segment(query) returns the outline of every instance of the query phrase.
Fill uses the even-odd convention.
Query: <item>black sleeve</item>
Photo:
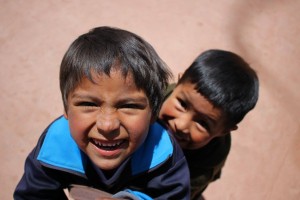
[[[39,147],[41,144],[43,139],[43,135],[38,144],[28,156],[25,162],[25,166],[24,173],[14,192],[14,200],[21,200],[26,199],[30,200],[55,199],[67,199],[60,182],[56,180],[53,176],[53,171],[49,171],[43,167],[37,159],[36,159]],[[58,174],[54,176],[60,176]]]
[[[191,199],[193,200],[200,199],[203,192],[208,186],[212,182],[220,178],[221,172],[226,160],[230,150],[231,144],[231,138],[230,133],[224,137],[219,137],[214,139],[208,144],[204,147],[200,149],[196,150],[185,150],[185,155],[188,161],[191,177]]]
[[[190,199],[190,176],[187,162],[181,149],[177,143],[173,139],[174,147],[174,151],[172,157],[167,161],[169,162],[162,164],[165,166],[160,166],[158,170],[154,170],[154,173],[150,173],[150,178],[148,182],[146,188],[149,188],[145,193],[156,199],[164,200],[169,199],[178,199],[183,200]]]

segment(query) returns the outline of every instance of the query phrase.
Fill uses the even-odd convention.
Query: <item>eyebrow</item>
[[[136,102],[146,104],[148,103],[147,98],[143,97],[134,98],[128,97],[130,98],[122,98],[118,100],[118,103],[122,103],[133,102],[138,103]]]
[[[218,124],[217,123],[217,120],[206,114],[205,115],[205,119],[206,117],[208,121],[209,121],[214,125]]]
[[[82,94],[74,93],[69,97],[73,98],[84,99],[88,98],[89,99],[96,100],[96,97],[92,96],[87,94],[88,95]]]
[[[213,117],[215,116],[212,116],[206,113],[200,112],[195,108],[193,104],[191,104],[187,94],[186,93],[186,92],[181,93],[183,94],[186,99],[187,102],[188,100],[188,104],[193,107],[196,112],[203,117],[208,120],[212,123],[213,123],[213,125],[217,124],[217,122],[218,120]]]
[[[131,97],[125,97],[127,96],[119,98],[117,102],[120,103],[133,102],[146,104],[148,103],[148,99],[145,97],[135,97],[137,98]],[[84,99],[90,99],[96,101],[102,100],[94,96],[87,94],[88,95],[82,94],[74,93],[70,96],[73,98]]]

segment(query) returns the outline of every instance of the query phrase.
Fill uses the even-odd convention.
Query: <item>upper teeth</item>
[[[112,147],[117,146],[121,144],[121,141],[109,143],[102,143],[99,141],[94,139],[93,142],[94,140],[95,144],[100,146],[107,147]]]

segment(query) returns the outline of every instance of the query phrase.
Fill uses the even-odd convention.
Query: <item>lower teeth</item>
[[[106,150],[114,150],[118,147],[113,147],[103,146],[97,146],[100,148]]]

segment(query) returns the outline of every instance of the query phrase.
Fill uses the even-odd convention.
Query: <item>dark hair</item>
[[[109,76],[112,69],[120,69],[125,78],[128,73],[132,73],[136,85],[138,89],[142,89],[148,97],[150,105],[153,114],[157,115],[163,99],[163,92],[167,86],[168,82],[172,75],[169,69],[158,55],[152,46],[142,38],[135,34],[125,30],[109,27],[98,27],[91,30],[87,33],[80,36],[72,43],[62,59],[60,70],[60,86],[65,110],[67,111],[67,100],[69,93],[73,91],[79,84],[83,77],[86,77],[92,81],[91,71],[100,74],[104,73]]]
[[[203,96],[216,107],[220,109],[225,117],[225,124],[226,128],[230,128],[239,123],[250,110],[254,108],[258,100],[259,84],[258,78],[256,72],[239,56],[231,52],[222,50],[213,49],[204,52],[198,56],[188,69],[185,71],[178,84],[189,82],[195,85],[195,90]]]

